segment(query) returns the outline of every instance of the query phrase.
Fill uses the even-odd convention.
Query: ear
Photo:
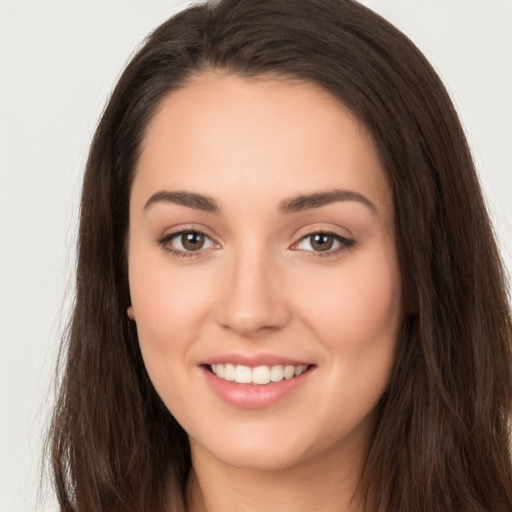
[[[135,317],[133,307],[131,304],[127,309],[127,315],[131,320],[135,320]]]

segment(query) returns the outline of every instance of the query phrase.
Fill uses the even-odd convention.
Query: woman
[[[205,510],[504,511],[512,508],[512,473],[509,434],[511,406],[510,316],[501,265],[465,138],[447,93],[429,64],[409,40],[372,12],[352,1],[227,0],[189,8],[158,27],[125,70],[105,111],[93,141],[83,186],[75,309],[69,333],[65,372],[50,434],[56,488],[62,510]]]

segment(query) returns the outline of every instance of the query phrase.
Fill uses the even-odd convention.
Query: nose
[[[282,285],[282,275],[277,265],[268,254],[253,254],[241,255],[231,262],[227,271],[221,278],[223,282],[216,312],[217,321],[223,328],[231,330],[241,336],[250,338],[259,336],[265,332],[278,330],[284,327],[290,320],[290,309]]]

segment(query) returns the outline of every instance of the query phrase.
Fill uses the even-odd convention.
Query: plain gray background
[[[42,434],[52,399],[50,383],[59,340],[72,303],[74,252],[81,175],[93,130],[115,80],[135,48],[150,30],[190,2],[166,0],[0,0],[0,445],[0,512],[53,511],[51,498],[36,505]],[[508,270],[512,270],[512,0],[367,0],[362,2],[383,15],[406,33],[428,57],[444,79],[463,121],[477,164]]]

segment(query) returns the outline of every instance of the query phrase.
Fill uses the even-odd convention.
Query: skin
[[[351,499],[375,418],[375,407],[386,388],[394,359],[396,344],[403,317],[400,278],[393,227],[393,209],[390,188],[370,137],[353,116],[328,94],[313,84],[280,80],[250,79],[211,72],[194,78],[187,86],[165,98],[147,129],[132,188],[128,245],[129,279],[132,304],[127,313],[136,323],[144,362],[158,394],[189,435],[193,467],[188,483],[188,509],[193,511],[312,510],[358,510]],[[311,365],[300,386],[271,406],[253,409],[233,406],[217,396],[208,385],[203,364],[210,358],[229,353],[252,357],[263,354],[306,361]],[[335,190],[350,191],[339,200],[283,213],[283,203],[298,196]],[[193,192],[214,200],[219,211],[206,211],[167,200],[160,192]],[[181,257],[169,251],[184,251],[183,238],[170,234],[188,230],[207,234],[202,248]],[[313,233],[333,233],[351,243],[335,241],[327,252],[311,244]]]

